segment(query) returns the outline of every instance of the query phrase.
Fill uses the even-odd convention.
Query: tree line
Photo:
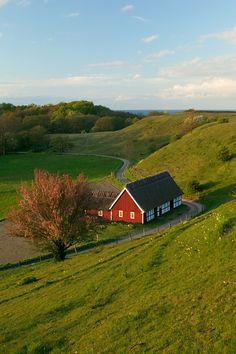
[[[93,102],[85,101],[75,101],[68,103],[64,103],[44,105],[26,105],[16,106],[10,103],[4,103],[0,104],[0,156],[10,152],[31,150],[36,152],[45,150],[50,147],[50,134],[61,134],[84,133],[107,131],[112,131],[121,129],[132,124],[141,118],[131,113],[119,111],[114,111],[106,107],[99,105],[94,105]],[[53,139],[58,143],[58,140]]]

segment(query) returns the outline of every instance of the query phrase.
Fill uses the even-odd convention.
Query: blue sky
[[[0,101],[19,103],[44,103],[85,99],[117,109],[184,109],[192,107],[198,109],[236,109],[236,0],[187,0],[135,0],[131,1],[109,0],[0,0]]]

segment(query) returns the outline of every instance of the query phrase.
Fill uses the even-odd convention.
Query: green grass
[[[179,140],[168,145],[144,159],[130,169],[127,174],[129,178],[134,179],[154,174],[167,169],[175,178],[181,187],[186,191],[186,185],[192,178],[197,178],[203,186],[204,190],[201,196],[204,202],[208,208],[212,208],[226,201],[231,199],[235,187],[236,179],[236,120],[232,120],[230,123],[220,124],[213,123],[197,128],[193,132],[186,135]],[[232,161],[227,162],[218,161],[217,153],[222,145],[227,145],[233,155]]]
[[[49,153],[32,154],[26,154],[8,155],[0,158],[0,219],[6,216],[8,211],[16,202],[16,190],[22,182],[29,182],[32,180],[34,171],[36,168],[56,173],[64,173],[69,174],[74,178],[82,172],[86,175],[88,179],[93,181],[100,180],[110,175],[121,166],[121,162],[118,160],[107,158],[91,156],[82,156],[47,154]]]
[[[73,151],[83,153],[94,153],[107,154],[119,157],[124,157],[128,159],[132,162],[138,161],[169,142],[170,136],[179,133],[181,130],[181,125],[186,115],[181,113],[174,115],[168,115],[156,117],[147,117],[128,127],[122,130],[113,132],[90,133],[88,134],[73,134],[69,135],[74,144]]]
[[[70,134],[69,136],[72,140],[74,144],[73,151],[81,153],[94,153],[107,154],[126,158],[133,163],[137,162],[169,143],[172,137],[183,132],[183,121],[188,117],[188,113],[184,112],[179,114],[147,117],[126,128],[119,131],[111,132],[106,132],[83,134]],[[209,119],[209,120],[227,117],[231,121],[236,121],[236,114],[232,113],[206,113],[202,112],[201,115]]]
[[[121,245],[78,256],[59,264],[48,263],[1,272],[0,285],[0,346],[2,354],[45,353],[123,353],[175,353],[184,354],[195,353],[234,354],[236,345],[236,299],[235,295],[236,239],[236,202],[230,202],[210,213],[201,216],[162,235],[155,235]]]

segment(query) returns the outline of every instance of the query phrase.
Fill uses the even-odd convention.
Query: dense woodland
[[[42,151],[48,149],[51,143],[54,147],[63,143],[58,138],[50,141],[49,134],[61,134],[84,133],[104,131],[113,131],[121,129],[134,123],[140,118],[131,113],[114,111],[106,107],[99,105],[95,105],[91,102],[87,101],[75,101],[70,103],[61,103],[54,105],[51,104],[42,106],[34,105],[18,106],[8,103],[4,103],[0,104],[0,155],[4,155],[8,152],[33,150],[31,151]],[[64,146],[69,142],[63,142]]]

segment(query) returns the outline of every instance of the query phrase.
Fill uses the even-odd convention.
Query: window
[[[119,217],[122,218],[123,216],[123,211],[121,210],[119,210]]]
[[[165,202],[167,203],[162,204],[161,208],[162,210],[162,214],[164,214],[168,212],[169,210],[170,212],[170,202]]]
[[[135,219],[135,213],[134,212],[130,212],[130,219]]]
[[[173,208],[175,208],[181,205],[182,203],[182,197],[180,196],[176,198],[174,198],[173,203]]]
[[[101,210],[98,211],[98,216],[102,217],[103,215],[103,211]]]
[[[155,218],[155,214],[154,209],[151,210],[146,213],[146,221],[148,222],[154,219]]]

